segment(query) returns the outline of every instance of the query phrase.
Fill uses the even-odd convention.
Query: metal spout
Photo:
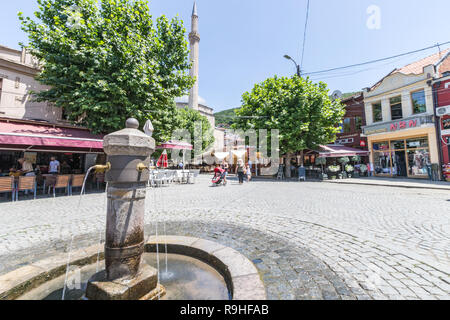
[[[94,169],[97,171],[104,171],[106,172],[111,170],[111,163],[109,162],[107,162],[106,165],[98,165],[94,166]]]
[[[140,162],[137,166],[137,171],[141,172],[145,170],[149,170],[149,167],[145,165],[145,164],[141,162],[141,164]]]

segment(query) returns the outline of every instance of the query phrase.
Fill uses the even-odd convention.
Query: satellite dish
[[[151,137],[152,137],[153,131],[154,133],[154,128],[151,121],[149,120],[147,120],[147,121],[143,129],[144,129],[144,133]]]
[[[343,95],[341,91],[337,90],[333,92],[331,96],[333,100],[336,100],[342,98]]]

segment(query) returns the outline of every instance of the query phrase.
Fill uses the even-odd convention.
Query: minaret
[[[198,110],[198,106],[199,88],[198,84],[199,68],[199,48],[200,36],[198,32],[198,19],[196,2],[194,1],[192,16],[191,33],[189,34],[190,48],[190,58],[192,65],[190,72],[190,76],[196,79],[195,83],[190,91],[189,102],[189,108],[196,110]]]

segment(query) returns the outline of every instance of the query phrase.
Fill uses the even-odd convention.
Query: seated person
[[[13,167],[11,168],[10,169],[9,176],[17,177],[21,176],[21,172],[16,169],[18,168]]]

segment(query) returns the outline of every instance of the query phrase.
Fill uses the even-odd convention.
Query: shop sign
[[[432,123],[432,116],[421,116],[419,117],[411,118],[399,121],[388,122],[367,126],[363,128],[363,130],[365,135],[370,135],[378,133],[395,132],[401,130],[419,127],[423,124],[428,123]]]
[[[367,146],[366,145],[366,142],[363,140],[360,141],[360,146],[363,147]]]
[[[405,121],[401,121],[394,123],[393,122],[390,126],[390,131],[396,131],[402,129],[412,128],[417,127],[418,122],[418,118],[414,120]]]

